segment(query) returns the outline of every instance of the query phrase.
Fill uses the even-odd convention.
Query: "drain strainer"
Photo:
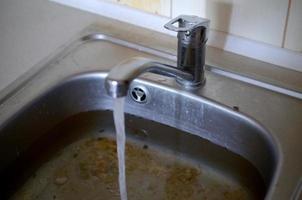
[[[139,86],[134,86],[130,91],[130,95],[135,102],[142,103],[146,103],[148,98],[148,93],[145,87]]]

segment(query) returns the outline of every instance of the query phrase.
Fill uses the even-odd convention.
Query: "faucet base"
[[[176,82],[183,87],[187,89],[195,89],[203,86],[204,84],[205,86],[206,79],[204,78],[200,81],[199,82],[195,82],[184,80],[185,79],[176,78]]]

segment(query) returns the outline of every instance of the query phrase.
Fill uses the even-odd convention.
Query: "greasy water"
[[[125,130],[124,109],[124,98],[119,98],[115,99],[113,111],[115,128],[116,130],[117,153],[118,162],[119,176],[119,187],[121,200],[127,200],[126,178],[125,169],[125,151],[126,137]]]
[[[185,160],[177,155],[170,152],[166,152],[154,146],[130,139],[126,145],[126,167],[128,198],[132,200],[197,200],[201,199],[214,200],[224,200],[255,199],[249,191],[238,183],[227,178],[220,174],[190,160]],[[15,194],[11,199],[34,200],[32,199],[47,200],[118,200],[120,199],[118,183],[118,165],[116,149],[116,141],[110,137],[102,137],[97,138],[91,137],[83,138],[67,146],[39,168]],[[109,130],[105,130],[104,135],[111,135],[106,133]]]

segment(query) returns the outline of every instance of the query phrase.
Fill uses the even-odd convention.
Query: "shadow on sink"
[[[136,81],[132,84],[145,88],[148,92],[148,100],[144,103],[137,103],[130,98],[126,99],[126,121],[128,146],[127,154],[128,164],[136,163],[131,172],[127,172],[129,179],[129,196],[140,200],[142,196],[146,199],[162,194],[163,199],[175,199],[175,194],[182,199],[207,198],[230,199],[263,199],[267,193],[275,173],[278,160],[277,148],[269,134],[256,122],[245,116],[213,102],[191,94],[145,81]],[[110,141],[113,131],[112,112],[112,99],[107,96],[103,84],[106,73],[89,73],[70,78],[36,98],[2,126],[0,132],[1,158],[1,194],[4,199],[23,188],[36,178],[44,183],[50,180],[46,188],[50,188],[46,193],[54,198],[63,194],[54,189],[63,182],[65,177],[58,183],[54,177],[56,167],[64,165],[68,167],[77,166],[79,171],[73,168],[66,168],[63,174],[74,170],[72,175],[67,176],[70,183],[79,183],[76,179],[69,177],[81,177],[81,171],[88,171],[85,175],[95,177],[89,182],[85,179],[88,190],[83,194],[100,195],[87,186],[98,179],[105,180],[104,176],[113,173],[111,179],[117,180],[113,159],[103,162],[99,161],[104,149],[84,150],[88,154],[76,155],[74,150],[83,144],[88,144],[87,149],[95,146],[105,141],[104,145],[114,149],[114,142]],[[114,192],[116,182],[109,183],[94,187],[99,191],[111,184],[107,191]],[[111,162],[111,171],[100,171],[95,170]],[[79,158],[92,158],[81,166]],[[55,163],[52,168],[45,170],[50,163]],[[80,192],[70,192],[69,194],[80,196]],[[157,188],[151,184],[163,186]],[[99,164],[94,166],[95,161]],[[141,170],[140,173],[134,169]],[[95,152],[99,152],[98,157]]]

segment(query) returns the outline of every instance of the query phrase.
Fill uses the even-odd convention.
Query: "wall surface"
[[[302,0],[255,0],[251,1],[247,0],[188,0],[184,1],[180,0],[50,0],[66,5],[114,19],[168,34],[174,35],[176,34],[166,30],[162,26],[172,18],[182,14],[195,15],[208,18],[211,20],[208,45],[214,47],[237,54],[259,60],[276,65],[302,72],[302,47],[300,32],[302,28],[301,14]]]
[[[302,51],[302,5],[302,1],[300,0],[289,0],[290,4],[290,7],[288,15],[288,22],[286,32],[284,47],[293,50],[297,51],[301,53]]]
[[[181,14],[189,14],[209,18],[211,21],[211,29],[246,38],[284,48],[300,52],[302,52],[301,31],[302,33],[302,0],[296,0],[219,0],[143,0],[107,0],[109,1],[118,3],[149,12],[169,17],[175,17]]]
[[[117,3],[138,9],[155,14],[161,15],[169,17],[171,16],[171,1],[169,0],[106,0],[112,2]]]
[[[107,16],[118,20],[159,31],[164,33],[163,25],[173,16],[172,7],[169,6],[177,7],[175,3],[166,0],[165,4],[155,4],[156,5],[162,5],[161,10],[154,6],[152,10],[146,12],[123,5],[128,2],[116,3],[112,3],[112,1],[94,0],[56,0],[60,3],[68,6],[64,6],[47,0],[0,0],[0,90],[5,87],[31,68],[57,50],[79,32],[89,25],[95,23],[111,23],[109,19],[101,16]],[[209,44],[226,49],[231,52],[265,61],[265,63],[214,48],[208,48],[208,61],[215,66],[223,66],[228,67],[232,72],[241,69],[237,72],[243,72],[251,76],[265,77],[271,80],[276,80],[289,88],[296,88],[298,92],[301,87],[301,73],[279,67],[268,63],[274,63],[302,71],[302,54],[287,50],[271,45],[262,45],[266,43],[259,43],[236,36],[228,35],[223,32],[213,30],[210,38]],[[198,13],[200,3],[197,0],[193,10],[189,5],[182,6],[180,12],[187,12],[194,14]],[[288,34],[299,39],[300,34],[292,34],[289,30],[293,27],[297,30],[301,30],[301,24],[296,25],[288,23]],[[289,45],[301,47],[301,43],[286,39],[285,45]],[[292,2],[292,6],[301,5],[296,2]],[[152,31],[151,35],[156,36],[157,32]],[[70,6],[80,8],[82,10],[70,8]],[[296,14],[294,15],[299,15],[299,8]],[[166,33],[173,34],[172,32],[166,31]],[[178,14],[174,10],[174,16]],[[156,11],[159,14],[151,14]],[[229,38],[225,42],[223,38]],[[293,18],[292,14],[288,18]],[[153,39],[152,43],[157,43]],[[91,15],[89,12],[96,13]],[[160,3],[165,1],[159,0]]]

